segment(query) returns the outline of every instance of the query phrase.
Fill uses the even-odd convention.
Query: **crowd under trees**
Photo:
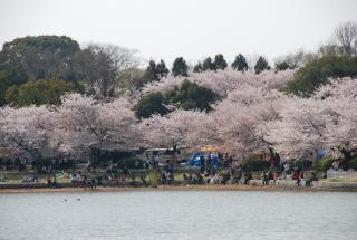
[[[316,54],[299,52],[277,59],[273,68],[265,57],[259,56],[252,67],[242,54],[238,54],[230,65],[221,54],[205,58],[192,67],[188,65],[183,57],[176,57],[170,71],[163,60],[157,61],[149,60],[146,68],[140,68],[140,62],[136,51],[109,45],[92,45],[81,49],[76,41],[67,37],[47,36],[19,38],[4,44],[0,54],[0,129],[0,146],[12,147],[19,157],[34,157],[32,153],[45,146],[50,147],[59,152],[80,154],[86,152],[93,145],[120,144],[128,146],[168,146],[175,142],[188,146],[215,144],[223,146],[226,151],[244,156],[268,150],[270,145],[280,153],[298,158],[322,149],[332,154],[343,154],[347,160],[357,148],[357,80],[357,23],[346,22],[336,29],[336,43],[322,46]]]

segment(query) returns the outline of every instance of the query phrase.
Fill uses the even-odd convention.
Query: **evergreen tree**
[[[181,109],[187,110],[198,110],[206,112],[210,112],[212,109],[211,103],[212,105],[219,97],[209,88],[203,87],[196,84],[186,79],[182,84],[167,92],[165,94],[157,93],[150,94],[142,97],[134,107],[133,110],[138,118],[146,118],[150,117],[155,114],[165,115],[171,111],[165,106],[169,104]]]
[[[203,71],[203,67],[200,61],[199,63],[194,66],[193,72],[196,73],[201,73]]]
[[[292,69],[293,67],[289,65],[289,64],[285,62],[281,62],[281,63],[276,64],[276,69],[279,70],[286,70],[291,68]]]
[[[184,59],[182,58],[184,57],[179,57],[175,59],[173,64],[172,73],[175,76],[188,76],[187,71],[188,68]]]
[[[214,70],[221,69],[223,70],[224,69],[228,66],[223,56],[224,55],[219,54],[214,57],[214,61],[213,66],[214,66]]]
[[[165,115],[169,112],[167,108],[165,107],[166,101],[165,97],[160,93],[154,93],[145,96],[140,99],[138,103],[134,106],[133,110],[138,118],[147,118],[155,114]]]
[[[37,36],[35,37],[31,37],[17,38],[3,44],[0,54],[0,66],[10,70],[14,70],[23,72],[29,80],[34,80],[43,78],[48,79],[63,79],[67,81],[74,81],[73,76],[74,60],[76,55],[80,50],[78,42],[68,37],[62,36]]]
[[[208,70],[214,70],[214,65],[213,65],[211,57],[207,57],[209,58],[204,59],[202,67],[203,71]]]
[[[179,88],[174,89],[170,91],[166,94],[167,101],[172,104],[187,111],[196,109],[197,110],[208,112],[212,110],[211,104],[213,104],[218,97],[213,92],[211,89],[203,87],[191,82],[186,79]]]
[[[260,56],[258,60],[255,66],[254,65],[255,74],[260,74],[264,69],[269,70],[270,68],[270,67],[267,61],[264,57]]]
[[[303,67],[298,70],[294,76],[294,79],[288,83],[288,88],[289,92],[301,96],[307,97],[311,95],[316,89],[322,85],[325,85],[329,83],[329,78],[341,78],[348,77],[357,78],[357,58],[348,56],[335,56],[331,55],[329,56],[324,56],[320,58],[311,61]]]
[[[146,74],[145,74],[147,78],[149,78],[151,80],[156,80],[156,65],[155,61],[151,59],[151,61],[150,59],[148,65],[146,69]]]
[[[166,77],[169,71],[166,67],[164,60],[161,59],[160,63],[156,64],[154,60],[150,60],[147,68],[146,69],[146,78],[149,78],[149,81],[155,80],[157,81],[164,77]]]
[[[5,95],[8,88],[12,86],[15,86],[26,83],[27,79],[27,77],[24,73],[19,70],[15,70],[7,69],[6,68],[2,69],[0,67],[0,107],[6,104],[6,102]]]
[[[156,76],[155,80],[160,80],[162,78],[166,77],[169,72],[168,68],[167,68],[163,59],[161,59],[160,64],[159,62],[156,66],[156,71],[155,78]]]
[[[5,95],[6,101],[9,105],[18,107],[34,105],[51,104],[57,105],[61,104],[61,96],[73,90],[71,84],[63,80],[42,80],[30,81],[24,84],[18,85],[14,85],[8,88]]]
[[[244,71],[248,70],[249,67],[247,62],[246,61],[245,57],[240,54],[237,56],[236,56],[234,61],[231,66],[232,66],[232,68],[237,70],[240,71]]]

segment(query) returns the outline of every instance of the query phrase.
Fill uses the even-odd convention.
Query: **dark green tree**
[[[240,54],[239,55],[235,57],[234,61],[231,66],[232,66],[232,68],[237,70],[240,71],[244,71],[248,70],[249,67],[247,62],[244,56]]]
[[[214,66],[214,70],[222,69],[222,70],[226,68],[228,65],[225,60],[223,56],[224,55],[219,54],[217,55],[215,55],[213,64]]]
[[[218,97],[218,96],[214,94],[212,90],[208,88],[202,87],[186,79],[181,86],[169,91],[165,94],[157,93],[147,95],[140,99],[136,105],[133,110],[138,118],[147,118],[155,114],[165,115],[165,114],[169,113],[169,109],[164,105],[169,104],[179,108],[186,110],[191,110],[196,109],[202,111],[208,112],[212,110],[211,104],[213,104]]]
[[[134,89],[138,89],[142,88],[145,84],[150,83],[148,82],[158,81],[168,75],[169,71],[165,64],[164,60],[161,59],[160,63],[156,64],[154,60],[149,60],[148,66],[147,66],[142,75],[138,74],[139,73],[140,73],[139,69],[135,69],[135,71],[131,70],[131,79],[129,88]],[[137,74],[132,74],[132,73],[136,73]]]
[[[169,111],[165,106],[164,104],[166,104],[166,100],[161,93],[153,93],[142,97],[134,107],[133,110],[138,118],[147,118],[153,115],[154,114],[166,115]]]
[[[198,63],[194,66],[193,71],[195,73],[201,73],[203,71],[203,67],[200,61],[199,63]]]
[[[166,96],[168,102],[177,107],[186,110],[191,110],[196,109],[202,111],[208,112],[212,110],[211,104],[213,104],[217,98],[217,97],[212,90],[208,88],[202,87],[194,83],[193,83],[186,79],[179,88],[169,91]]]
[[[14,70],[6,69],[0,69],[0,106],[2,106],[6,104],[6,100],[5,95],[8,88],[15,85],[16,86],[24,83],[27,81],[27,77],[23,72]]]
[[[269,70],[270,68],[270,67],[267,60],[263,57],[261,55],[258,60],[255,66],[254,65],[255,74],[259,74],[264,70]]]
[[[31,81],[39,78],[52,79],[60,79],[72,81],[77,80],[74,71],[73,63],[76,53],[80,51],[79,45],[76,41],[64,36],[40,36],[36,37],[32,37],[18,38],[8,42],[5,42],[0,53],[0,67],[20,71],[26,74]]]
[[[166,77],[168,75],[169,71],[165,64],[165,62],[162,58],[159,64],[158,62],[157,66],[156,64],[155,80],[160,80],[162,78]]]
[[[293,67],[289,65],[289,64],[285,62],[281,62],[281,63],[276,64],[276,69],[279,70],[283,70],[292,69]]]
[[[289,92],[297,95],[304,96],[310,96],[319,86],[324,85],[328,83],[328,78],[357,77],[357,57],[345,56],[328,55],[322,57],[318,59],[313,60],[298,70],[293,79],[288,85]]]
[[[8,88],[6,92],[6,101],[9,105],[19,107],[23,106],[36,105],[49,104],[60,105],[61,101],[60,97],[66,93],[71,91],[72,89],[71,85],[67,82],[62,80],[39,80],[35,81],[30,81],[24,84],[18,86],[14,85]]]
[[[209,57],[205,59],[204,59],[202,67],[203,71],[210,70],[214,70],[214,64],[212,63],[212,59],[213,58]]]
[[[175,76],[188,76],[187,71],[188,68],[185,61],[183,57],[177,57],[174,61],[172,70],[172,74]]]
[[[156,67],[157,69],[155,61],[151,59],[151,61],[150,59],[148,65],[146,69],[146,77],[148,77],[148,79],[153,80],[157,80],[156,73]]]

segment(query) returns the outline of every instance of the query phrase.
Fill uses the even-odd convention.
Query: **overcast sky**
[[[0,0],[0,43],[19,37],[41,35],[66,35],[84,44],[91,42],[108,43],[120,46],[138,49],[144,58],[164,59],[170,64],[175,57],[182,56],[192,63],[207,56],[221,53],[231,62],[237,53],[249,54],[261,54],[271,58],[286,54],[300,48],[311,50],[315,49],[321,44],[329,39],[338,23],[349,20],[357,21],[357,0],[222,0],[83,0]]]

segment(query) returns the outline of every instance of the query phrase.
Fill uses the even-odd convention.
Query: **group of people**
[[[218,167],[219,160],[218,155],[216,155],[212,153],[208,153],[206,157],[202,153],[199,157],[199,164],[201,173],[204,174],[207,172],[214,173],[217,171]]]
[[[165,172],[164,170],[161,174],[160,178],[161,184],[172,184],[174,180],[174,176],[173,171],[167,170]]]
[[[203,179],[203,174],[201,173],[183,173],[183,179],[185,183],[190,184],[202,184],[204,182]]]
[[[72,174],[70,176],[71,183],[75,184],[76,187],[82,187],[86,189],[89,188],[92,190],[96,189],[97,185],[97,179],[96,181],[95,177],[89,177],[85,174],[81,174],[79,171],[78,173]]]
[[[25,175],[23,176],[22,177],[22,182],[24,183],[33,182],[37,182],[39,181],[37,176],[35,175]]]
[[[251,179],[252,179],[252,175],[250,173],[246,172],[240,172],[239,174],[235,174],[231,172],[221,172],[223,173],[211,172],[206,171],[202,173],[201,172],[197,173],[198,172],[192,173],[183,173],[183,178],[185,183],[192,184],[205,184],[203,183],[212,184],[218,184],[237,183],[248,184]]]
[[[55,174],[52,176],[48,176],[47,181],[47,186],[49,189],[53,189],[57,188],[57,179]]]
[[[145,154],[144,165],[144,169],[150,170],[154,170],[158,169],[159,165],[159,160],[160,162],[159,155],[157,153],[153,153],[150,155],[147,151]]]
[[[279,180],[284,179],[281,174],[280,176],[279,173],[280,172],[274,172],[270,170],[268,171],[263,171],[261,174],[261,179],[262,185],[276,184],[279,183]],[[304,174],[303,171],[297,170],[295,170],[291,175],[291,179],[292,181],[296,181],[296,185],[301,186],[301,183],[304,178]],[[312,187],[312,181],[316,181],[317,179],[316,174],[312,173],[311,173],[309,174],[308,174],[305,182],[305,186],[310,187]]]
[[[277,172],[273,172],[270,170],[267,172],[263,171],[261,174],[261,177],[262,185],[268,185],[272,182],[274,184],[276,184],[279,178],[279,174]]]
[[[299,187],[301,185],[301,181],[304,177],[303,174],[303,172],[298,171],[294,171],[292,175],[292,180],[296,181],[296,183]]]

